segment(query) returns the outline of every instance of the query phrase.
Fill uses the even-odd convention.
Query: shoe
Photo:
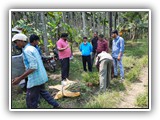
[[[120,82],[121,83],[125,80],[123,79],[125,78],[121,77]]]
[[[67,80],[65,79],[61,81],[61,85],[64,86],[68,85],[67,84]]]
[[[119,76],[115,75],[114,74],[114,78],[117,78]]]
[[[60,105],[58,106],[54,107],[56,106],[52,107],[55,109],[60,109],[64,108]]]

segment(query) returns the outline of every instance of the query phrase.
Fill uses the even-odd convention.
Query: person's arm
[[[26,71],[20,76],[13,79],[12,78],[12,83],[13,85],[17,85],[19,83],[21,83],[19,82],[27,77],[27,76],[35,71],[35,69],[29,69]]]
[[[90,52],[94,51],[93,50],[93,47],[90,43]]]
[[[118,54],[118,58],[116,59],[120,60],[122,56],[124,49],[124,39],[120,39],[120,53]]]
[[[100,57],[98,56],[97,55],[95,63],[96,67],[98,70],[99,72],[99,61]]]
[[[98,63],[98,57],[97,55],[95,62],[96,67]]]
[[[109,46],[107,41],[105,41],[105,44],[106,52],[109,53]]]
[[[58,47],[56,48],[60,51],[63,51],[67,49],[69,46],[68,44],[67,46],[63,48]]]
[[[57,48],[59,51],[63,51],[69,47],[69,43],[66,47],[62,47],[61,43],[59,42],[57,42]]]
[[[80,44],[79,50],[82,51],[82,44]]]
[[[93,42],[93,38],[91,41],[92,46],[94,43]]]

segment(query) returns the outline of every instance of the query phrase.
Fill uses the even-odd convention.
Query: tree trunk
[[[74,26],[73,23],[73,12],[70,12],[70,26],[74,27],[72,26]]]
[[[41,12],[41,16],[42,26],[43,33],[44,43],[44,53],[45,51],[46,55],[49,55],[48,46],[47,48],[48,42],[47,33],[46,29],[46,25],[45,20],[44,12]]]
[[[36,29],[39,29],[39,14],[40,13],[36,12],[36,17],[35,15],[36,19],[35,23]]]
[[[104,12],[103,21],[103,34],[105,37],[105,33],[106,21],[105,23],[106,19],[106,15],[105,17],[106,13],[107,12]]]
[[[95,13],[93,11],[92,15],[93,14],[92,18],[93,16],[93,31],[96,31],[95,26]]]
[[[109,12],[108,16],[109,14],[109,46],[111,49],[112,45],[112,40],[111,36],[112,28],[112,12]]]
[[[16,20],[15,16],[15,12],[11,12],[12,25],[12,28],[15,27]]]
[[[83,24],[83,35],[86,36],[86,23],[85,18],[86,20],[85,16],[85,12],[82,12],[82,16]]]
[[[116,31],[117,27],[115,26],[117,26],[116,22],[117,18],[117,12],[115,12],[114,15],[114,28]]]
[[[100,21],[100,14],[99,16],[100,13],[97,14],[98,19],[98,23],[97,30],[98,28],[98,33],[102,33],[101,32],[100,26],[101,28]]]

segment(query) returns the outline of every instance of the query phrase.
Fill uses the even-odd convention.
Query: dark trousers
[[[53,98],[48,91],[45,90],[45,86],[43,83],[42,85],[31,87],[33,88],[29,88],[27,89],[27,93],[26,100],[27,108],[32,109],[34,109],[38,107],[38,104],[40,95],[50,104],[55,107],[59,106],[59,105]]]
[[[62,80],[63,80],[69,77],[69,65],[70,67],[69,62],[69,58],[63,58],[65,59],[60,59],[61,65],[61,74]]]
[[[93,68],[94,60],[95,56],[96,58],[96,52],[92,52],[91,59],[91,64]]]
[[[82,56],[83,67],[84,71],[87,71],[86,67],[86,63],[88,63],[88,69],[91,73],[92,71],[91,58],[90,54],[89,56]]]

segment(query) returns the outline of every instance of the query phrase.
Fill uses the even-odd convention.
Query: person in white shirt
[[[113,59],[111,55],[105,51],[102,51],[101,54],[100,52],[96,58],[96,60],[95,64],[97,67],[99,71],[100,88],[100,92],[105,92],[106,90],[106,88],[108,88],[110,83],[111,77],[111,73],[112,61]]]

